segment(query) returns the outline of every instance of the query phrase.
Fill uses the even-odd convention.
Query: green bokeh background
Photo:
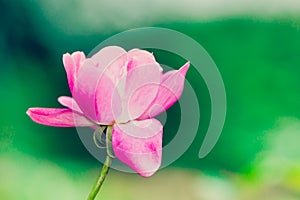
[[[162,170],[149,179],[142,178],[137,175],[129,175],[112,170],[100,194],[99,199],[195,199],[203,200],[243,199],[300,199],[300,152],[299,148],[300,132],[300,15],[287,13],[265,17],[253,15],[236,15],[205,20],[187,19],[179,21],[169,15],[164,21],[165,15],[161,14],[160,20],[150,22],[141,17],[138,24],[127,24],[123,17],[123,25],[119,27],[113,24],[104,24],[105,28],[79,22],[82,15],[93,15],[93,20],[106,17],[107,13],[80,13],[80,4],[76,1],[65,1],[65,13],[56,13],[43,1],[16,1],[0,0],[0,56],[1,62],[0,85],[1,92],[0,139],[0,199],[85,199],[98,174],[101,164],[92,157],[83,146],[74,128],[60,128],[43,126],[33,123],[25,113],[29,107],[61,107],[56,100],[58,96],[70,94],[61,58],[63,53],[81,50],[87,54],[104,39],[121,31],[145,25],[170,28],[181,32],[198,41],[207,51],[216,63],[223,78],[227,95],[227,116],[225,125],[219,141],[211,153],[203,159],[198,159],[198,152],[209,124],[210,112],[210,99],[205,83],[193,68],[188,72],[187,79],[196,89],[201,110],[201,122],[197,136],[193,143],[183,156],[169,167]],[[164,133],[164,144],[171,140],[178,125],[178,104],[168,111],[169,118]],[[159,62],[178,69],[185,61],[170,53],[151,49]]]

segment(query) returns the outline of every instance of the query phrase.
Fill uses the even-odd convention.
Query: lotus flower
[[[179,98],[183,91],[185,75],[189,67],[189,61],[178,70],[174,70],[163,74],[162,69],[152,54],[144,50],[134,49],[127,52],[122,48],[115,46],[110,46],[104,48],[90,58],[86,58],[85,53],[76,51],[72,54],[67,53],[63,55],[63,62],[67,75],[68,82],[71,93],[73,97],[62,96],[57,99],[65,108],[30,108],[27,112],[31,119],[37,123],[50,126],[65,127],[93,127],[103,125],[112,127],[112,148],[115,155],[118,159],[129,166],[140,175],[146,177],[150,176],[158,170],[161,164],[162,156],[162,144],[163,126],[159,121],[153,118],[173,105]]]

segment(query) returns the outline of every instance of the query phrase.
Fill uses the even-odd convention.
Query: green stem
[[[106,142],[107,154],[109,156],[112,158],[115,158],[112,148],[112,126],[107,126],[106,138]]]
[[[99,176],[88,197],[88,200],[94,200],[100,189],[108,173],[110,164],[111,164],[112,160],[113,159],[109,156],[107,156],[104,164],[102,168]]]

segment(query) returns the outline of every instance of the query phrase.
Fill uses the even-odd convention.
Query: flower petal
[[[63,57],[63,63],[67,74],[68,82],[71,93],[73,92],[76,76],[80,67],[81,63],[86,59],[85,54],[82,52],[77,51],[77,52],[72,53],[72,55],[71,55],[68,53],[64,54]]]
[[[92,62],[93,62],[99,67],[104,69],[106,76],[108,76],[113,82],[116,85],[121,78],[126,74],[127,57],[127,53],[123,48],[116,46],[109,46],[102,49],[97,53],[90,58]]]
[[[123,48],[116,46],[109,46],[102,48],[100,51],[95,54],[90,58],[94,63],[98,63],[102,67],[106,67],[113,61],[117,58],[118,58],[123,55],[126,55],[127,53]]]
[[[128,56],[128,61],[129,63],[127,67],[127,71],[129,71],[134,68],[140,66],[150,64],[158,64],[155,59],[154,55],[151,53],[145,50],[135,49],[131,49],[133,50],[128,51],[127,58]],[[162,72],[162,68],[159,66],[160,67],[160,71]]]
[[[65,96],[61,96],[58,98],[58,102],[62,105],[68,108],[81,114],[83,114],[83,113],[76,102],[72,97]]]
[[[73,96],[80,108],[86,116],[94,121],[107,125],[112,124],[115,119],[115,116],[119,115],[121,111],[121,100],[116,89],[116,83],[120,80],[114,72],[120,72],[121,69],[127,67],[125,65],[126,59],[121,61],[118,59],[123,56],[127,53],[122,48],[116,47],[106,47],[100,51],[91,58],[86,60],[81,68],[78,73],[76,87]]]
[[[142,115],[156,97],[158,91],[161,78],[161,73],[159,64],[149,64],[136,67],[128,72],[126,77],[124,77],[125,81],[121,80],[118,87],[124,87],[124,94],[122,94],[122,115],[119,116],[116,121],[123,123],[137,118]],[[125,83],[125,87],[121,85]]]
[[[96,125],[87,119],[87,118],[80,114],[72,111],[71,109],[47,108],[29,108],[26,113],[34,122],[45,125],[50,126],[65,127],[86,126],[91,126]]]
[[[131,121],[125,124],[116,124],[113,126],[112,139],[112,145],[115,156],[121,161],[132,168],[135,171],[141,175],[141,176],[148,177],[154,174],[159,168],[161,164],[162,154],[162,140],[163,128],[161,124],[158,120],[154,119],[148,119],[141,121]]]
[[[144,119],[151,118],[157,115],[166,110],[174,104],[180,97],[182,93],[184,86],[185,76],[188,69],[190,65],[190,62],[188,62],[178,70],[175,70],[168,72],[162,76],[162,81],[160,85],[159,90],[155,99],[151,104],[151,106],[144,112],[142,116],[139,117],[139,119]]]

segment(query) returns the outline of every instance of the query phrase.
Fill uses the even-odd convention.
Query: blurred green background
[[[42,0],[20,1],[0,0],[0,56],[1,62],[0,85],[1,90],[0,141],[0,199],[85,199],[98,174],[101,165],[87,151],[82,144],[74,128],[60,128],[43,126],[33,123],[25,113],[29,107],[61,107],[56,100],[58,96],[70,94],[61,58],[63,53],[81,50],[87,54],[98,44],[106,38],[127,29],[146,26],[153,26],[170,28],[186,34],[196,40],[206,49],[217,65],[224,81],[227,95],[227,117],[223,132],[217,144],[211,153],[203,159],[198,159],[198,152],[209,123],[210,113],[210,103],[208,91],[201,77],[192,68],[186,77],[197,91],[201,110],[201,122],[197,136],[192,145],[178,161],[147,179],[134,175],[111,171],[99,196],[103,199],[148,199],[245,200],[250,199],[295,200],[300,199],[300,151],[299,147],[300,135],[300,14],[300,3],[296,1],[220,1],[216,0],[199,2],[191,0],[179,2],[165,1],[98,1],[94,0],[82,1],[77,0],[51,1]],[[154,54],[159,62],[178,68],[184,61],[170,53],[154,50]],[[164,131],[164,144],[171,140],[178,124],[177,117],[170,117]],[[176,116],[178,104],[168,111],[168,116]]]

